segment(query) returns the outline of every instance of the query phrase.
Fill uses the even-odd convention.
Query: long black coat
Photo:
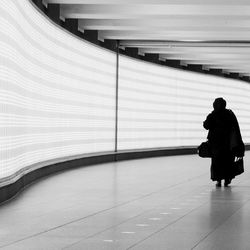
[[[219,111],[214,111],[208,115],[206,119],[203,124],[205,129],[209,130],[208,135],[208,141],[210,142],[212,150],[211,175],[211,179],[214,181],[218,181],[224,179],[231,179],[235,177],[233,171],[233,163],[236,155],[233,148],[232,135],[233,132],[235,136],[235,141],[242,141],[241,137],[238,123],[236,118],[232,110],[224,109]]]

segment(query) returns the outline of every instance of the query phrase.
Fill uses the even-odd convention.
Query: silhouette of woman
[[[225,180],[224,186],[228,186],[231,182],[231,180],[235,177],[233,169],[233,164],[236,157],[244,157],[244,146],[241,135],[240,130],[237,119],[233,112],[226,108],[226,101],[221,97],[214,100],[213,106],[214,110],[209,114],[203,124],[205,129],[209,130],[207,138],[211,146],[212,155],[211,166],[211,177],[212,181],[217,181],[216,186],[219,187],[221,186],[221,181]]]

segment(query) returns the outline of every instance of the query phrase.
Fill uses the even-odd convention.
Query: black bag
[[[234,156],[235,155],[237,157],[244,157],[245,153],[245,146],[243,142],[242,143],[237,146],[238,147],[232,148],[232,152]]]
[[[231,112],[232,122],[233,125],[231,129],[230,136],[230,148],[234,156],[239,157],[244,157],[245,149],[245,145],[244,145],[240,131],[239,125],[236,117],[232,111],[230,109],[229,111]]]
[[[243,157],[245,152],[245,146],[243,142],[239,131],[238,132],[234,129],[232,129],[230,137],[230,148],[234,156],[235,155],[237,157]]]
[[[244,165],[243,158],[239,158],[233,163],[233,167],[234,175],[236,176],[242,174],[244,171]]]
[[[211,146],[209,142],[210,141],[205,141],[207,142],[202,142],[198,148],[197,147],[198,154],[200,157],[205,158],[210,158],[212,157]]]

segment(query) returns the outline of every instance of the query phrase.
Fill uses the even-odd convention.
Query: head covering
[[[214,112],[215,110],[216,112],[219,111],[225,110],[226,106],[226,101],[221,97],[218,98],[217,97],[213,103]]]

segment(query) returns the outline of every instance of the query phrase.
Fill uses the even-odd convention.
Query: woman
[[[231,183],[231,180],[235,177],[233,169],[233,165],[235,157],[244,157],[244,144],[243,144],[237,119],[233,112],[226,108],[226,101],[222,98],[218,98],[214,100],[213,106],[214,110],[209,114],[203,124],[205,129],[209,130],[208,135],[208,140],[211,146],[212,155],[211,170],[211,178],[213,181],[217,181],[216,186],[219,187],[221,186],[221,181],[225,179],[224,185],[227,186]]]

